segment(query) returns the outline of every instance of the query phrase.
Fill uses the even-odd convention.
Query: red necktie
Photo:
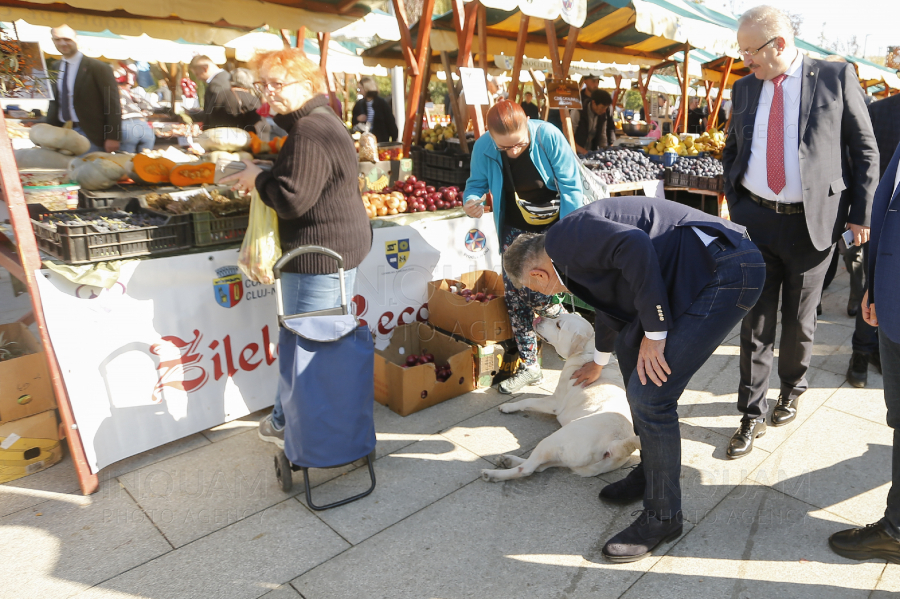
[[[767,172],[768,186],[775,194],[779,194],[786,185],[786,180],[784,166],[784,104],[782,84],[787,75],[783,74],[773,78],[774,90],[768,121],[767,142]]]

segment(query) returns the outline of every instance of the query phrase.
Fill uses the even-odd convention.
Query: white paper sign
[[[564,21],[571,26],[581,28],[585,21],[587,10],[587,0],[561,0],[560,13]]]
[[[489,100],[484,71],[480,68],[474,68],[460,67],[459,70],[465,96],[465,101],[467,105],[477,106],[490,104]]]

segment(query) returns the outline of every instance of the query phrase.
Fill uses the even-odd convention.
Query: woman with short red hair
[[[501,245],[501,255],[522,232],[542,233],[554,222],[583,205],[583,191],[577,158],[567,140],[557,128],[540,120],[529,120],[520,104],[508,101],[502,101],[492,106],[487,115],[488,134],[475,141],[471,159],[471,173],[463,195],[465,212],[471,217],[478,218],[484,214],[483,204],[488,193],[492,194],[494,219]],[[562,309],[560,305],[551,305],[549,297],[524,289],[516,289],[504,272],[505,294],[512,327],[523,364],[517,373],[498,387],[501,393],[514,393],[543,379],[537,359],[537,340],[532,327],[535,312],[552,317]],[[577,371],[577,383],[585,382]]]

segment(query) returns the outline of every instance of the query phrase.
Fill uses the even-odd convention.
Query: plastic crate
[[[448,154],[426,150],[423,150],[421,157],[424,162],[424,167],[432,167],[451,170],[458,169],[464,169],[468,171],[470,166],[471,154]]]
[[[671,167],[677,161],[678,155],[670,152],[667,152],[662,155],[655,155],[647,154],[651,162],[661,164],[665,167]]]
[[[664,184],[666,185],[676,187],[691,187],[691,175],[684,173],[677,172],[670,168],[665,168]]]
[[[33,230],[40,250],[69,264],[82,264],[134,257],[163,254],[190,248],[192,241],[191,215],[168,215],[143,208],[138,199],[134,199],[121,209],[134,213],[143,212],[167,218],[165,225],[145,227],[114,232],[98,232],[92,225],[60,224],[53,228],[39,220],[43,217],[53,213],[40,205],[29,206]],[[64,211],[68,214],[84,214],[90,212],[115,212],[113,208]]]
[[[132,185],[116,185],[106,190],[92,191],[80,189],[78,207],[82,209],[123,208],[132,200],[150,193],[164,193],[168,190],[178,190],[174,187],[167,188]]]
[[[242,240],[248,227],[249,214],[223,217],[219,217],[210,212],[192,213],[193,221],[194,245],[198,247],[238,242]]]
[[[469,177],[469,168],[468,164],[464,169],[453,169],[451,170],[432,167],[425,165],[422,169],[421,179],[426,181],[427,183],[436,187],[443,186],[453,186],[464,187]]]
[[[720,192],[724,190],[724,177],[720,175],[715,177],[698,177],[697,188],[699,189]]]

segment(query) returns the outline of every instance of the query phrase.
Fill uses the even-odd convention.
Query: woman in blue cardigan
[[[494,219],[503,254],[515,238],[524,232],[543,233],[552,223],[554,214],[562,218],[583,205],[583,189],[576,155],[559,129],[540,120],[529,120],[519,104],[503,100],[491,108],[487,115],[487,127],[490,135],[484,135],[474,143],[471,160],[471,172],[463,195],[465,212],[471,217],[478,218],[484,214],[483,206],[487,192],[492,194]],[[536,313],[552,317],[562,310],[560,305],[551,306],[549,297],[524,289],[516,289],[504,272],[505,296],[512,327],[523,364],[517,373],[498,387],[501,393],[510,394],[542,380],[541,370],[537,360],[537,340],[531,324]]]

